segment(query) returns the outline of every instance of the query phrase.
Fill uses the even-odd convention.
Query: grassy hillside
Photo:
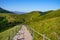
[[[47,11],[47,12],[33,11],[25,14],[8,14],[8,13],[3,13],[3,14],[0,14],[0,17],[4,17],[4,19],[1,20],[0,21],[2,21],[2,23],[1,24],[4,23],[4,21],[3,20],[5,20],[5,24],[7,20],[7,25],[9,25],[11,28],[10,29],[13,28],[14,26],[18,24],[25,24],[27,25],[36,31],[42,34],[45,34],[45,36],[46,36],[52,40],[58,40],[58,37],[60,37],[60,9],[59,10]],[[36,37],[36,38],[34,38],[34,40],[42,40],[42,37],[36,33],[33,33],[34,34],[34,37]],[[9,27],[8,26],[5,26],[5,27],[8,27],[7,29],[1,32],[1,33],[3,32],[5,33],[4,31],[8,30],[9,31]],[[13,26],[10,26],[10,25],[13,25]],[[3,29],[4,29],[4,26],[3,26]],[[11,24],[8,23],[11,23]],[[15,24],[15,25],[12,24]],[[1,27],[0,27],[1,28]],[[0,29],[1,30],[1,29]],[[37,38],[37,39],[36,39]]]
[[[60,32],[60,20],[59,19],[60,17],[56,17],[56,18],[49,19],[42,21],[37,22],[33,22],[29,23],[29,26],[36,30],[38,32],[44,34],[52,40],[57,40],[58,39],[57,36],[58,38],[60,34],[59,30]],[[40,37],[39,35],[38,37]],[[39,38],[39,40],[40,40],[40,39]]]
[[[41,19],[47,19],[54,18],[60,16],[60,10],[55,10],[51,12],[46,14],[46,15],[41,16],[40,20]]]
[[[44,34],[49,38],[52,40],[58,40],[58,38],[60,34],[60,10],[56,10],[56,11],[51,12],[47,14],[41,16],[40,19],[40,20],[33,22],[33,21],[29,23],[29,26],[36,30],[38,32]],[[40,36],[35,36],[39,39],[37,40],[42,40],[38,38],[40,38]],[[36,35],[36,34],[35,33],[35,35]],[[34,40],[35,40],[35,39],[34,38]]]
[[[18,24],[21,24],[22,22],[22,20],[21,22],[19,17],[18,19],[18,15],[14,14],[10,14],[6,13],[7,14],[4,13],[2,14],[0,14],[0,32],[2,32],[8,29],[13,27]]]
[[[17,35],[15,34],[19,31],[17,30],[20,30],[21,25],[17,25],[7,30],[5,30],[5,31],[0,33],[0,40],[9,40],[7,39],[12,40],[14,35]]]

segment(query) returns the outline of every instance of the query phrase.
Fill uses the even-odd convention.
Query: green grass
[[[42,34],[46,34],[44,35],[46,36],[52,40],[58,40],[58,38],[60,34],[60,10],[56,10],[56,11],[51,12],[43,15],[38,18],[34,21],[35,20],[28,22],[28,25],[36,31]],[[42,40],[42,36],[38,35],[39,34],[34,33],[34,37],[37,37],[35,38],[34,39],[34,40]],[[36,38],[37,38],[38,39],[36,39]],[[41,39],[39,39],[39,38],[40,38]],[[47,39],[46,38],[46,40],[47,40]]]
[[[42,34],[44,34],[49,38],[52,40],[58,40],[58,38],[60,34],[60,17],[55,17],[57,18],[53,18],[44,20],[37,22],[31,22],[30,21],[29,26],[34,29],[38,32]],[[40,35],[38,36],[34,36],[38,38],[38,40],[40,40],[39,37],[40,39]],[[34,35],[36,35],[35,32]],[[38,35],[38,34],[37,33],[37,35]],[[41,37],[42,37],[42,36],[41,35]]]
[[[58,40],[58,38],[60,35],[60,10],[55,10],[53,11],[52,11],[43,12],[47,14],[42,14],[42,12],[36,11],[37,12],[34,11],[29,13],[23,14],[18,14],[20,15],[16,14],[0,14],[0,16],[1,16],[4,17],[2,16],[7,17],[5,18],[9,21],[7,22],[20,22],[22,25],[22,23],[27,25],[36,31],[42,34],[46,34],[44,35],[52,40]],[[5,39],[9,33],[10,30],[11,32],[11,29],[9,29],[1,33],[0,34],[2,37],[0,37],[1,38],[3,38],[0,40],[5,40]],[[42,40],[42,36],[38,34],[35,32],[33,32],[34,38],[33,40]],[[11,28],[14,29],[16,27]],[[30,31],[31,31],[31,30],[30,29]],[[2,34],[4,35],[1,35]],[[47,40],[47,39],[46,38],[46,40]]]
[[[12,40],[13,36],[16,35],[16,34],[20,28],[22,26],[20,25],[16,25],[16,26],[5,31],[0,33],[0,40],[7,40],[7,39],[10,35],[10,40]]]

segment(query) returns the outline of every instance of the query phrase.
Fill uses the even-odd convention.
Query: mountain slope
[[[20,15],[16,14],[4,14],[6,13],[0,14],[0,17],[5,17],[6,19],[7,21],[8,19],[8,22],[17,22],[16,26],[18,24],[25,24],[34,29],[38,32],[44,34],[46,35],[44,36],[46,36],[52,40],[58,40],[58,37],[60,37],[60,10],[55,10],[51,11],[43,12],[38,11],[34,11],[24,14],[18,14]],[[34,38],[33,40],[42,40],[42,37],[39,35],[35,33],[34,32],[34,37],[38,38],[36,39]],[[14,24],[16,23],[12,23]],[[7,27],[7,29],[8,29],[8,28]],[[3,32],[3,31],[2,30],[2,32]]]
[[[8,11],[0,7],[0,13],[14,13],[9,11]]]
[[[58,40],[58,37],[59,37],[60,33],[59,31],[60,31],[60,10],[56,10],[56,11],[51,12],[44,15],[40,16],[40,19],[38,21],[35,21],[34,22],[33,21],[29,23],[29,26],[36,30],[38,32],[46,35],[48,38],[50,38],[51,40]],[[36,36],[38,38],[38,40],[41,40],[42,38],[40,38],[40,36]],[[36,40],[35,38],[34,40]],[[35,34],[36,35],[36,34]],[[37,34],[38,35],[38,34]],[[39,38],[40,38],[40,39]]]

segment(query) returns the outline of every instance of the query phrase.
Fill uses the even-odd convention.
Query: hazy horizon
[[[59,3],[60,0],[0,0],[0,7],[1,7],[7,10],[12,11],[17,11],[24,12],[37,11],[42,11],[45,12],[43,11],[53,10],[60,9],[60,1]]]

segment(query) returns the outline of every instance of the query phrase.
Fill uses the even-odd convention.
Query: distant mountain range
[[[14,11],[9,11],[0,7],[0,13],[9,13],[20,14],[24,14],[28,12],[24,12]],[[32,11],[32,14],[34,12],[43,13],[41,14],[52,12],[54,10],[50,10],[50,11],[43,12],[39,11]]]
[[[27,12],[25,12],[13,11],[14,13],[19,14],[23,14]]]
[[[15,13],[4,9],[0,7],[0,13]]]
[[[0,7],[0,13],[13,13],[20,14],[24,14],[25,12],[13,11],[9,11],[4,9]]]

